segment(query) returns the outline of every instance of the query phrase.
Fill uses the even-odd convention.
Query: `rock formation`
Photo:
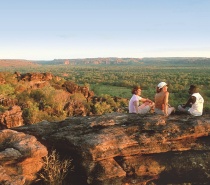
[[[18,81],[23,81],[27,84],[29,89],[33,89],[42,88],[48,85],[49,85],[49,81],[52,80],[53,76],[51,73],[30,73],[20,74],[16,72],[15,74],[17,78]]]
[[[19,78],[19,80],[28,81],[47,81],[52,80],[53,76],[51,73],[32,73],[18,74],[17,72],[15,73]]]
[[[18,100],[17,102],[17,99],[7,98],[9,97],[4,97],[0,95],[0,105],[7,107],[11,107],[17,104]]]
[[[22,111],[20,107],[16,105],[13,106],[8,110],[4,112],[0,112],[0,130],[3,129],[7,128],[11,128],[21,126],[23,125]]]
[[[34,136],[29,135],[19,132],[8,129],[0,131],[0,185],[22,185],[29,184],[37,178],[37,172],[43,167],[42,161],[42,157],[47,156],[47,151],[46,147],[36,140]]]
[[[50,122],[44,121],[34,125],[25,126],[14,128],[14,130],[19,131],[36,136],[42,142],[46,143],[46,145],[55,148],[66,155],[70,155],[73,159],[76,166],[75,170],[79,177],[75,180],[74,185],[84,184],[99,185],[158,185],[191,183],[194,185],[210,183],[210,118],[207,114],[201,117],[192,117],[184,115],[173,115],[169,117],[165,117],[160,115],[147,115],[145,116],[133,114],[114,113],[101,116],[83,117],[70,117],[65,120],[58,122]]]
[[[79,93],[83,94],[86,99],[90,99],[93,95],[94,97],[94,92],[89,90],[89,88],[84,86],[80,86],[70,81],[65,81],[67,82],[64,82],[63,86],[62,84],[63,89],[71,94]]]

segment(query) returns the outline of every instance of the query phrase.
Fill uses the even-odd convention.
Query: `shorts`
[[[155,109],[155,113],[157,114],[164,115],[164,114],[163,110],[156,108]],[[174,107],[168,107],[168,115],[169,115],[175,110]]]
[[[143,103],[145,104],[142,104],[142,105],[138,107],[138,113],[141,114],[145,114],[149,112],[151,108],[151,106],[147,104]]]

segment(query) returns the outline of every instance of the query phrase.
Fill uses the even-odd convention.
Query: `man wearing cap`
[[[180,105],[178,106],[178,110],[182,112],[184,112],[190,114],[194,116],[201,116],[203,113],[203,108],[204,100],[203,98],[198,91],[198,89],[195,85],[191,85],[188,91],[189,94],[191,95],[188,100],[186,104]]]
[[[141,89],[140,86],[134,86],[133,90],[132,91],[133,96],[131,98],[129,102],[129,113],[144,114],[148,113],[153,107],[154,109],[154,102],[148,99],[147,99],[140,97],[141,93]],[[139,105],[140,100],[143,104],[141,105]]]
[[[168,102],[169,96],[169,92],[167,90],[168,88],[167,83],[163,82],[160,82],[157,86],[156,90],[155,101],[155,113],[163,115],[168,116],[173,112],[175,111],[175,108],[170,106]]]

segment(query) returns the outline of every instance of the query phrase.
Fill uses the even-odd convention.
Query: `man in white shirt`
[[[189,92],[190,96],[191,95],[188,100],[186,104],[180,105],[179,104],[178,109],[179,111],[188,113],[194,116],[201,116],[203,113],[203,108],[204,100],[203,98],[198,91],[198,89],[195,85],[191,85],[188,92]]]

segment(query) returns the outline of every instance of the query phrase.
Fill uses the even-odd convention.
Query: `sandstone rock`
[[[5,107],[15,106],[13,105],[17,104],[18,100],[17,102],[17,99],[8,98],[6,97],[1,97],[0,95],[0,105],[7,106]]]
[[[47,156],[47,149],[41,143],[37,141],[35,137],[19,132],[7,129],[0,131],[0,184],[5,185],[22,185],[29,184],[37,178],[37,172],[43,167],[42,161],[42,157]]]
[[[89,88],[84,86],[80,86],[72,82],[68,81],[66,81],[62,86],[64,90],[65,90],[71,94],[79,93],[83,94],[83,95],[86,99],[90,99],[90,96],[91,98],[94,94],[94,92],[93,91],[89,91]]]
[[[34,125],[18,127],[13,129],[33,135],[46,142],[48,146],[52,146],[66,155],[71,155],[78,166],[80,177],[85,178],[86,184],[99,185],[129,185],[133,184],[140,185],[153,184],[162,185],[166,184],[197,183],[207,184],[210,180],[210,139],[209,135],[210,131],[210,117],[206,115],[201,117],[192,117],[185,115],[175,115],[168,117],[149,114],[144,116],[140,115],[132,114],[113,113],[101,116],[83,117],[72,117],[60,122],[51,122],[44,121]]]
[[[10,107],[12,108],[2,113],[0,113],[0,130],[2,129],[15,127],[22,126],[23,124],[22,111],[20,107],[16,105],[12,107]]]
[[[17,81],[24,81],[25,85],[27,85],[27,88],[28,90],[33,89],[42,88],[48,85],[49,85],[49,81],[52,80],[53,76],[51,73],[30,73],[20,74],[16,72],[15,74],[17,79],[19,80]]]
[[[47,81],[52,80],[53,76],[51,73],[26,73],[24,74],[23,74],[19,75],[21,74],[17,74],[16,73],[17,77],[19,77],[19,80],[28,81]]]

